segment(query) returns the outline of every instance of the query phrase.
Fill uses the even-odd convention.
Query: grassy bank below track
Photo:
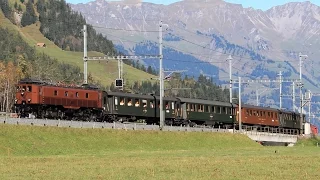
[[[306,179],[320,179],[320,159],[319,154],[320,148],[314,147],[263,147],[243,135],[223,134],[217,133],[133,131],[98,129],[82,129],[4,125],[0,125],[0,179]]]

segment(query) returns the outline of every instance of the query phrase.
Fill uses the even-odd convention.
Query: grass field
[[[33,47],[39,42],[47,44],[47,48],[36,47],[37,51],[48,55],[53,58],[55,58],[59,61],[78,66],[83,72],[83,52],[77,52],[65,51],[61,49],[52,42],[46,38],[41,34],[39,30],[40,24],[35,24],[22,28],[17,27],[4,17],[3,13],[0,10],[0,27],[7,28],[13,32],[18,32],[29,45]],[[118,76],[118,69],[116,60],[109,60],[111,61],[91,62],[88,63],[88,73],[91,73],[94,79],[100,81],[104,85],[110,85]],[[134,68],[128,65],[124,64],[123,69],[124,73],[124,79],[127,80],[127,85],[131,85],[135,81],[142,81],[151,80],[149,79],[156,76],[154,76],[145,72]],[[103,54],[96,52],[88,52],[88,56],[103,56]]]
[[[75,129],[48,127],[41,127],[6,125],[0,125],[0,179],[291,179],[320,179],[320,158],[319,154],[320,148],[307,143],[302,146],[292,147],[263,147],[244,136],[240,135],[212,133],[169,132],[112,130],[100,129]]]

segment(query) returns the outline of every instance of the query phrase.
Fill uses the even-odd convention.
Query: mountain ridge
[[[303,63],[303,73],[305,87],[314,90],[318,88],[320,72],[314,68],[311,72],[309,65],[317,67],[320,63],[316,58],[320,54],[316,47],[320,44],[320,33],[313,29],[303,27],[317,27],[320,22],[320,9],[317,5],[307,2],[290,3],[273,7],[265,11],[252,8],[245,8],[240,4],[234,4],[219,0],[213,0],[208,3],[196,1],[181,1],[166,5],[141,2],[137,5],[113,2],[111,3],[104,0],[98,0],[85,4],[71,5],[73,10],[81,12],[89,23],[93,25],[95,29],[108,37],[116,44],[130,54],[135,54],[134,48],[138,45],[141,49],[141,42],[147,41],[158,42],[158,28],[160,19],[169,26],[163,34],[164,40],[164,47],[170,48],[177,51],[176,56],[179,52],[193,56],[199,60],[220,68],[218,77],[228,77],[227,55],[232,54],[234,59],[233,75],[247,77],[253,79],[278,78],[277,74],[282,71],[285,79],[299,79],[299,64],[298,53],[303,52],[309,55],[307,63]],[[248,52],[244,55],[243,51],[252,51],[256,55],[253,59]],[[222,41],[224,46],[217,46]],[[195,66],[192,62],[188,66]],[[174,68],[167,65],[165,68]],[[287,106],[292,107],[289,101]],[[145,43],[146,50],[149,45]],[[274,86],[274,84],[266,85],[264,86]],[[224,78],[225,82],[230,78]],[[226,63],[216,63],[220,61]]]

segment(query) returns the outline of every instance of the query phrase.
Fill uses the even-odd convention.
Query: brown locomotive
[[[17,87],[16,98],[15,102],[17,110],[16,111],[20,112],[21,116],[27,116],[28,114],[32,114],[38,118],[48,118],[71,119],[75,118],[79,119],[88,120],[95,120],[96,118],[101,116],[101,108],[103,110],[102,91],[92,87],[66,86],[62,84],[58,84],[54,85],[34,80],[26,79],[21,81]]]

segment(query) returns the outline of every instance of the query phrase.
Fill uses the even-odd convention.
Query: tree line
[[[189,76],[182,77],[182,74],[177,73],[172,76],[171,80],[165,82],[165,97],[179,97],[199,99],[225,102],[229,102],[229,89],[215,84],[212,78],[208,78],[202,75],[199,76],[196,80],[192,77],[187,77]],[[123,91],[129,93],[147,94],[151,94],[160,95],[160,90],[159,92],[160,87],[158,82],[144,81],[135,81],[131,87],[126,87]],[[114,86],[113,82],[108,89],[112,91],[122,91]],[[237,104],[237,94],[238,93],[234,92],[234,98],[233,102]]]

